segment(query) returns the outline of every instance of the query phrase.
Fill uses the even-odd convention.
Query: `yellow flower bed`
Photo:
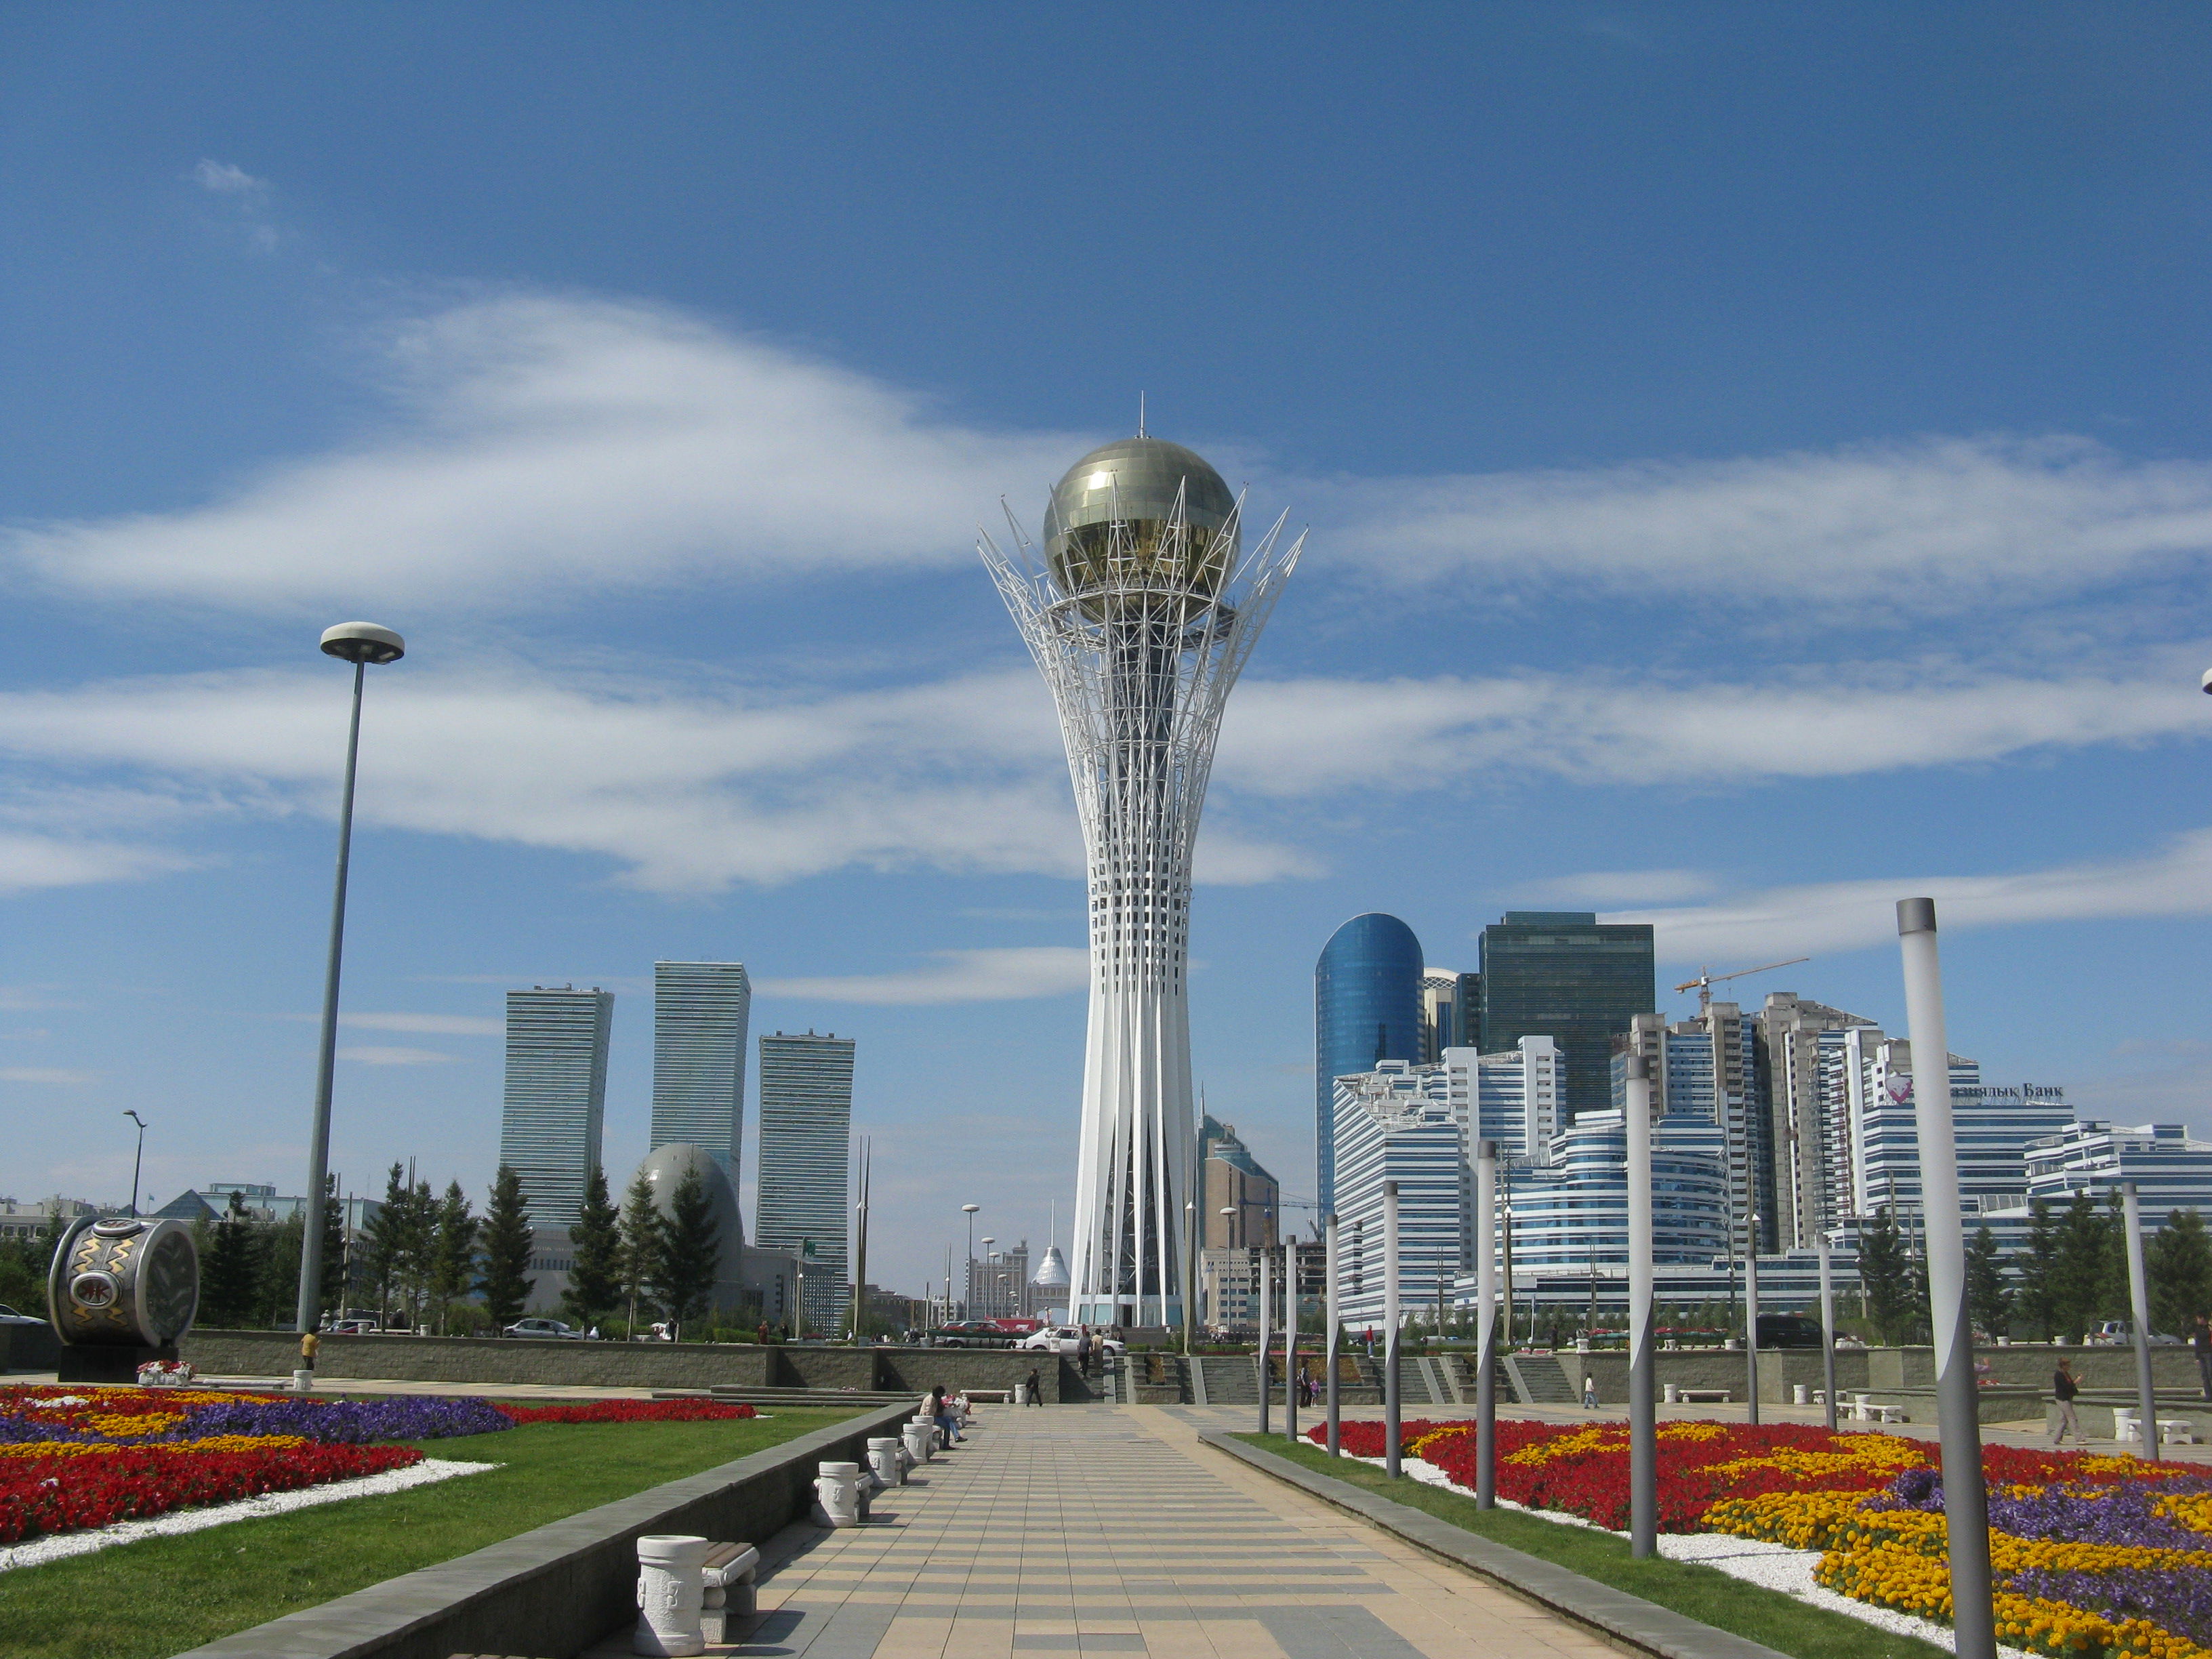
[[[2154,1506],[2155,1511],[2172,1518],[2179,1524],[2198,1531],[2212,1533],[2212,1493],[2168,1495],[2157,1501]]]
[[[1823,1477],[1854,1471],[1887,1475],[1905,1468],[1924,1467],[1928,1460],[1918,1445],[1897,1437],[1869,1434],[1847,1437],[1850,1448],[1841,1451],[1813,1451],[1790,1448],[1708,1466],[1705,1472],[1732,1475],[1767,1469],[1808,1477]]]
[[[1556,1439],[1531,1445],[1509,1455],[1504,1461],[1513,1464],[1536,1467],[1565,1457],[1626,1443],[1626,1430],[1617,1425],[1609,1428],[1592,1427]]]
[[[101,1434],[118,1438],[158,1434],[173,1427],[183,1417],[183,1413],[159,1413],[143,1414],[101,1413],[90,1415],[82,1419],[82,1425]]]
[[[185,1452],[189,1451],[221,1451],[240,1452],[270,1449],[285,1449],[314,1443],[305,1437],[285,1435],[266,1436],[223,1435],[185,1441],[124,1445],[117,1443],[53,1441],[0,1444],[0,1458],[40,1458],[109,1455],[125,1451]]]

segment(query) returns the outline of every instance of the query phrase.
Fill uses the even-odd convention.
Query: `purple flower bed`
[[[2117,1486],[2054,1486],[2020,1497],[1993,1490],[1987,1499],[1990,1526],[2016,1537],[2073,1542],[2141,1547],[2212,1553],[2212,1536],[2153,1511],[2154,1504],[2164,1495],[2212,1490],[2212,1477],[2195,1473],[2177,1472]],[[1869,1505],[1941,1512],[1945,1505],[1940,1475],[1926,1468],[1904,1471],[1891,1486],[1887,1501]]]
[[[2021,1594],[2051,1600],[2119,1620],[2140,1617],[2202,1646],[2212,1645],[2212,1577],[2200,1569],[2171,1570],[2125,1568],[2100,1572],[2067,1571],[2033,1569],[2013,1575],[2008,1587]]]
[[[514,1422],[495,1407],[475,1397],[397,1396],[373,1401],[317,1401],[310,1400],[243,1401],[198,1407],[166,1437],[184,1440],[221,1435],[293,1435],[329,1443],[407,1441],[464,1437],[511,1429]]]

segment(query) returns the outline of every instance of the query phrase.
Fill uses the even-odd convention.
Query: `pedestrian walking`
[[[2212,1401],[2212,1316],[2200,1312],[2196,1318],[2191,1340],[2199,1370],[2203,1395],[2207,1401]]]
[[[1042,1405],[1041,1394],[1042,1386],[1039,1369],[1033,1366],[1025,1381],[1027,1404],[1033,1406]]]
[[[2060,1358],[2052,1379],[2052,1387],[2058,1413],[2058,1421],[2053,1444],[2062,1444],[2069,1428],[2078,1441],[2086,1441],[2074,1402],[2080,1391],[2079,1383],[2072,1374],[2070,1358]]]

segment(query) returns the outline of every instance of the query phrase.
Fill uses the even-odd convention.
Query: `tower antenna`
[[[1140,438],[1148,437],[1148,434],[1146,410],[1146,394],[1140,388],[1139,398],[1139,421],[1137,436]]]

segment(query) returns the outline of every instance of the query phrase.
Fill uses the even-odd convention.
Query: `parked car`
[[[2087,1335],[2087,1345],[2091,1346],[2130,1346],[2133,1340],[2131,1322],[2124,1320],[2106,1320]],[[2184,1346],[2184,1339],[2152,1331],[2147,1338],[2148,1346]]]
[[[1081,1327],[1045,1327],[1014,1345],[1023,1350],[1054,1352],[1072,1358],[1078,1352],[1085,1333]],[[1126,1344],[1109,1335],[1099,1338],[1108,1356],[1118,1356],[1126,1352]]]
[[[1000,1328],[995,1322],[986,1320],[963,1320],[951,1322],[930,1331],[928,1340],[932,1346],[956,1347],[1007,1347],[1015,1346],[1012,1335]]]
[[[534,1317],[523,1319],[506,1328],[503,1334],[507,1336],[544,1340],[585,1340],[585,1334],[557,1320]]]
[[[14,1323],[42,1325],[47,1322],[44,1318],[23,1314],[5,1304],[0,1304],[0,1324],[10,1324]]]
[[[380,1329],[374,1318],[346,1318],[335,1321],[326,1328],[326,1334],[334,1335],[343,1334],[350,1335],[375,1334]]]
[[[1757,1323],[1757,1339],[1760,1348],[1820,1348],[1822,1345],[1822,1328],[1817,1321],[1799,1314],[1759,1314]]]

